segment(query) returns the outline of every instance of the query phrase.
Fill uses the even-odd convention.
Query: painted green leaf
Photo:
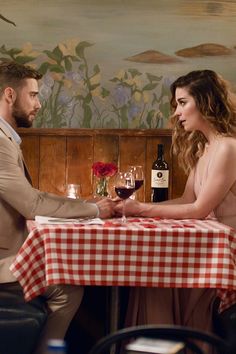
[[[133,79],[135,76],[139,76],[143,74],[136,69],[134,69],[130,68],[129,70],[128,68],[128,71],[131,75]]]
[[[0,60],[5,61],[6,61],[6,57],[0,57]]]
[[[77,60],[77,62],[81,60],[76,56],[69,55],[68,58],[70,58],[72,61],[76,62]]]
[[[55,54],[52,52],[48,50],[44,50],[43,52],[51,59],[52,59],[58,63],[60,60],[60,58],[56,55],[58,54]]]
[[[77,45],[75,49],[76,53],[80,58],[84,58],[84,52],[85,48],[92,46],[93,44],[90,43],[85,41],[83,41],[81,42]]]
[[[156,124],[155,128],[163,128],[163,121],[164,121],[163,117],[159,116],[157,116],[156,119]]]
[[[152,103],[152,107],[155,103],[159,103],[159,99],[157,97],[156,93],[153,93],[153,99],[151,105]]]
[[[2,45],[0,48],[0,53],[4,54],[8,53],[7,52],[5,45]]]
[[[109,96],[110,92],[110,91],[103,87],[101,89],[101,96],[104,98],[108,96]]]
[[[56,46],[53,51],[53,55],[54,55],[57,62],[60,63],[63,58],[63,54],[59,47],[57,46]]]
[[[146,75],[148,79],[150,82],[155,81],[161,81],[162,80],[162,76],[159,77],[155,75],[148,73],[146,73]]]
[[[65,68],[67,71],[71,71],[72,69],[72,64],[69,58],[67,57],[65,57],[64,60],[65,64]]]
[[[79,70],[83,71],[85,68],[86,67],[85,64],[81,64],[80,66],[79,64]]]
[[[6,49],[5,45],[3,45],[0,47],[0,51],[2,54],[6,53]]]
[[[96,88],[100,86],[100,83],[97,84],[91,85],[89,86],[91,87],[89,87],[91,91],[95,90]]]
[[[5,54],[12,56],[16,55],[22,52],[23,51],[17,48],[13,48],[9,50],[7,50],[5,45],[2,45],[0,48],[0,53]]]
[[[152,90],[156,88],[158,84],[156,83],[150,83],[148,84],[143,87],[143,91],[147,91]]]
[[[167,120],[170,115],[170,106],[169,102],[165,102],[167,103],[160,103],[159,108],[165,118],[166,118]]]
[[[126,82],[122,82],[122,86],[126,87],[130,87],[129,88],[133,86],[134,85]]]
[[[100,72],[100,70],[99,65],[95,65],[93,69],[94,73],[95,74],[101,73]]]
[[[160,95],[165,96],[166,94],[169,98],[170,94],[170,88],[168,86],[164,85],[162,85],[162,94]]]
[[[5,52],[11,56],[14,56],[22,52],[20,49],[17,48],[13,48],[8,51]]]
[[[121,81],[117,78],[113,78],[108,81],[115,82],[119,82]]]
[[[15,59],[16,62],[21,64],[25,64],[30,62],[34,60],[35,59],[34,57],[26,56],[17,56]]]
[[[59,65],[50,65],[49,68],[50,71],[53,72],[61,73],[65,73],[65,71],[63,67]]]
[[[152,110],[148,112],[146,120],[149,127],[150,129],[152,127],[151,123],[152,123],[153,118],[155,114],[155,110]]]
[[[51,64],[47,63],[49,62],[46,62],[42,63],[38,69],[39,72],[43,75],[46,73],[49,68]]]

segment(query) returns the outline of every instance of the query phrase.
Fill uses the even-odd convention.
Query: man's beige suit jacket
[[[74,200],[48,193],[42,192],[32,187],[28,173],[23,158],[20,147],[14,140],[9,130],[0,121],[0,283],[16,281],[9,269],[10,266],[17,252],[27,236],[26,219],[34,219],[36,215],[40,215],[60,217],[74,217],[97,216],[97,206],[92,203],[86,203],[81,200]]]

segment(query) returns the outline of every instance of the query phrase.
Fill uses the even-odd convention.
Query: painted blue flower
[[[58,103],[62,105],[68,105],[68,104],[71,100],[71,96],[70,96],[64,91],[60,92],[60,93],[58,97]]]
[[[66,77],[64,78],[72,81],[77,84],[83,79],[82,75],[80,73],[71,71],[67,71],[64,75]]]
[[[44,74],[43,80],[43,84],[50,88],[54,86],[54,82],[55,82],[51,75],[48,73],[45,75]]]
[[[131,119],[137,116],[141,111],[141,107],[135,103],[132,103],[128,109],[128,115],[129,119]]]
[[[40,87],[39,92],[39,99],[43,101],[45,101],[50,97],[52,93],[52,89],[48,86],[43,83]]]
[[[118,107],[121,107],[128,103],[129,99],[130,101],[131,93],[131,89],[128,87],[120,85],[118,85],[114,90],[114,98],[115,102]]]
[[[171,85],[175,80],[177,78],[173,77],[165,77],[163,80],[163,85],[168,88],[170,88]]]

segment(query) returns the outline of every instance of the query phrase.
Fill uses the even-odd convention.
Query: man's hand
[[[136,215],[136,216],[140,214],[141,210],[140,208],[141,204],[140,202],[139,202],[129,198],[125,200],[125,215],[128,216],[132,216]],[[123,201],[121,200],[116,202],[114,206],[114,211],[117,216],[118,216],[122,215],[123,205]]]
[[[114,204],[115,204],[113,200],[108,198],[102,198],[96,202],[97,207],[98,205],[99,211],[99,217],[103,219],[112,217],[114,214]]]

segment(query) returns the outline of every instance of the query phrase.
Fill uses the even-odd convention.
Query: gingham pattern
[[[85,285],[123,286],[167,287],[184,288],[213,288],[220,289],[219,293],[222,299],[221,310],[236,302],[236,272],[235,258],[236,254],[236,231],[214,220],[175,220],[140,218],[129,218],[129,222],[125,225],[119,224],[119,220],[111,219],[106,221],[104,225],[63,224],[57,225],[39,225],[33,221],[27,222],[31,231],[27,239],[21,248],[14,262],[11,266],[11,270],[22,286],[27,300],[43,293],[46,286],[59,283]]]

